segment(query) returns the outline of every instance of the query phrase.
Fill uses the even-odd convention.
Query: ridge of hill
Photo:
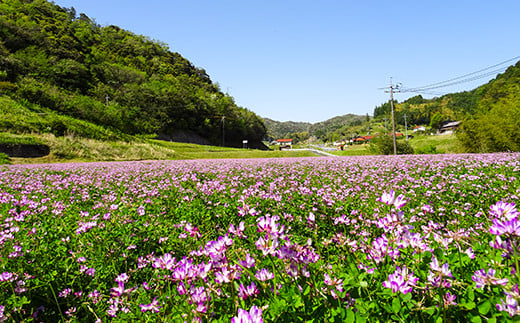
[[[213,83],[204,69],[196,67],[178,53],[170,51],[166,45],[112,25],[103,27],[83,13],[78,15],[73,8],[64,8],[45,0],[5,0],[0,2],[0,97],[9,98],[32,113],[49,117],[28,119],[22,115],[0,116],[0,132],[53,134],[57,136],[72,134],[87,138],[107,140],[126,140],[133,136],[159,137],[167,140],[181,137],[178,133],[192,133],[212,144],[222,144],[222,128],[225,127],[225,146],[242,147],[242,140],[248,140],[250,148],[264,148],[261,142],[266,132],[262,119],[253,112],[237,105],[232,97],[221,92],[217,84]]]

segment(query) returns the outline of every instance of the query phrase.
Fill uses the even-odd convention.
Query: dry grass
[[[154,160],[188,159],[257,158],[297,157],[316,156],[310,152],[282,151],[271,151],[249,150],[233,148],[169,142],[145,139],[137,139],[131,142],[117,141],[100,141],[72,136],[56,137],[51,134],[38,135],[39,140],[50,147],[51,152],[48,156],[37,158],[11,158],[13,164],[43,163],[78,162],[111,161]]]

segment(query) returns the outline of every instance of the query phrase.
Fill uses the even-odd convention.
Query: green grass
[[[7,144],[42,144],[44,143],[40,140],[39,140],[38,136],[32,135],[24,135],[14,134],[7,132],[0,132],[0,143]]]
[[[408,140],[413,149],[415,154],[433,154],[456,153],[460,153],[461,151],[455,134],[447,134],[443,135],[430,135],[432,136],[425,135],[417,136]],[[364,144],[360,145],[349,146],[342,151],[341,150],[330,152],[333,154],[339,156],[367,155],[374,154],[369,149],[369,144]],[[397,139],[401,141],[405,139]]]
[[[295,151],[285,150],[286,151],[272,150],[266,151],[251,149],[245,149],[214,146],[210,146],[173,142],[154,140],[147,141],[159,147],[175,150],[176,154],[175,159],[209,159],[232,158],[266,158],[289,157],[300,157],[317,156],[310,152]]]
[[[425,135],[417,136],[409,140],[410,144],[413,148],[416,154],[435,153],[460,153],[461,151],[455,134],[444,134],[442,135]]]
[[[354,156],[365,155],[369,155],[374,154],[369,151],[369,145],[367,144],[363,144],[359,145],[351,145],[345,146],[345,150],[338,150],[329,152],[331,153],[338,156]]]
[[[6,154],[2,153],[0,153],[0,165],[9,164],[11,164],[11,160],[10,159]]]
[[[115,132],[95,124],[61,115],[23,100],[19,102],[5,96],[0,96],[0,143],[15,144],[43,144],[49,146],[51,151],[49,155],[41,158],[11,158],[12,162],[17,164],[36,163],[81,162],[106,161],[155,160],[190,159],[247,158],[302,157],[315,155],[310,152],[272,151],[249,150],[233,148],[169,142],[153,140],[146,136],[132,136]]]
[[[10,158],[14,164],[40,163],[79,162],[110,161],[151,160],[191,159],[212,159],[269,158],[292,157],[310,157],[316,155],[308,151],[274,150],[266,151],[202,145],[136,138],[132,141],[105,141],[83,138],[71,135],[60,137],[49,134],[31,134],[23,135],[4,132],[0,134],[0,143],[45,144],[50,147],[51,153],[47,156],[39,158]],[[455,135],[428,136],[420,136],[409,140],[416,154],[437,153],[455,153],[459,152]],[[370,155],[369,144],[349,146],[344,151],[338,150],[329,153],[339,156],[347,156]]]
[[[131,140],[132,136],[108,129],[96,124],[66,116],[30,103],[24,100],[16,101],[8,97],[0,95],[0,131],[4,132],[22,134],[53,134],[57,136],[63,136],[69,134],[86,138],[91,138],[101,140]]]
[[[231,159],[248,158],[308,157],[316,154],[303,151],[266,151],[202,145],[172,142],[148,139],[136,139],[132,141],[103,141],[72,136],[57,137],[51,134],[31,135],[15,135],[8,133],[0,133],[0,142],[7,141],[21,143],[43,143],[50,147],[51,153],[47,156],[39,158],[12,158],[13,164],[42,163],[79,162],[110,161],[151,160],[192,159],[218,159],[227,158]]]

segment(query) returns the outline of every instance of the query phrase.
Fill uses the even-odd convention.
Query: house
[[[368,136],[357,136],[348,141],[351,144],[358,144],[369,143],[374,137],[374,135],[366,135]],[[378,134],[375,135],[376,137]]]
[[[426,131],[426,127],[422,125],[418,125],[420,126],[416,126],[413,128],[413,132],[415,133],[420,132],[424,132]]]
[[[280,146],[280,149],[291,149],[292,147],[292,139],[288,138],[286,139],[277,139],[276,141],[276,145]]]
[[[442,125],[439,130],[439,133],[443,134],[447,134],[455,132],[459,127],[461,123],[460,121],[454,121],[452,122],[447,122]]]
[[[360,136],[358,137],[352,139],[352,140],[354,144],[361,144],[365,142],[367,140],[364,137]]]
[[[337,147],[338,150],[344,150],[345,144],[346,146],[346,141],[344,140],[340,140],[342,141],[337,141],[333,143],[333,146]]]

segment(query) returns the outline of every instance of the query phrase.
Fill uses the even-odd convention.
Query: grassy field
[[[423,153],[421,154],[430,153],[458,153],[462,152],[458,144],[455,134],[441,134],[443,135],[423,136],[418,136],[411,139],[410,142],[411,146],[413,147],[416,154]]]
[[[39,158],[11,158],[12,163],[17,164],[40,163],[78,162],[111,161],[152,160],[191,159],[252,158],[299,157],[316,156],[312,153],[303,151],[266,151],[223,147],[171,142],[147,139],[142,139],[129,142],[121,141],[102,141],[71,136],[59,137],[49,134],[34,136],[25,136],[2,133],[0,137],[11,143],[24,143],[36,141],[48,145],[52,151],[49,155]]]
[[[410,139],[409,142],[413,149],[415,154],[437,154],[460,153],[462,152],[458,144],[455,134],[442,134],[444,135],[418,136]],[[363,144],[359,145],[347,146],[349,147],[342,151],[341,150],[330,152],[335,155],[342,156],[369,155],[375,154],[369,150],[370,144]]]
[[[25,144],[30,143],[39,143],[48,145],[51,151],[50,155],[39,158],[11,158],[11,162],[15,164],[41,163],[80,162],[107,161],[154,160],[188,159],[257,158],[298,157],[308,157],[317,155],[309,151],[281,151],[277,150],[265,151],[250,149],[244,149],[171,142],[149,139],[136,139],[132,141],[103,141],[71,136],[57,137],[51,134],[31,135],[17,135],[6,133],[0,133],[0,142]],[[434,136],[422,136],[413,138],[409,141],[416,154],[459,153],[455,134]],[[349,146],[344,151],[340,150],[329,152],[338,156],[348,156],[371,155],[375,154],[369,148],[369,144]]]
[[[370,145],[368,144],[362,144],[360,145],[355,145],[349,146],[343,150],[339,150],[333,151],[331,153],[338,156],[354,156],[365,155],[369,155],[373,154],[369,149]]]

